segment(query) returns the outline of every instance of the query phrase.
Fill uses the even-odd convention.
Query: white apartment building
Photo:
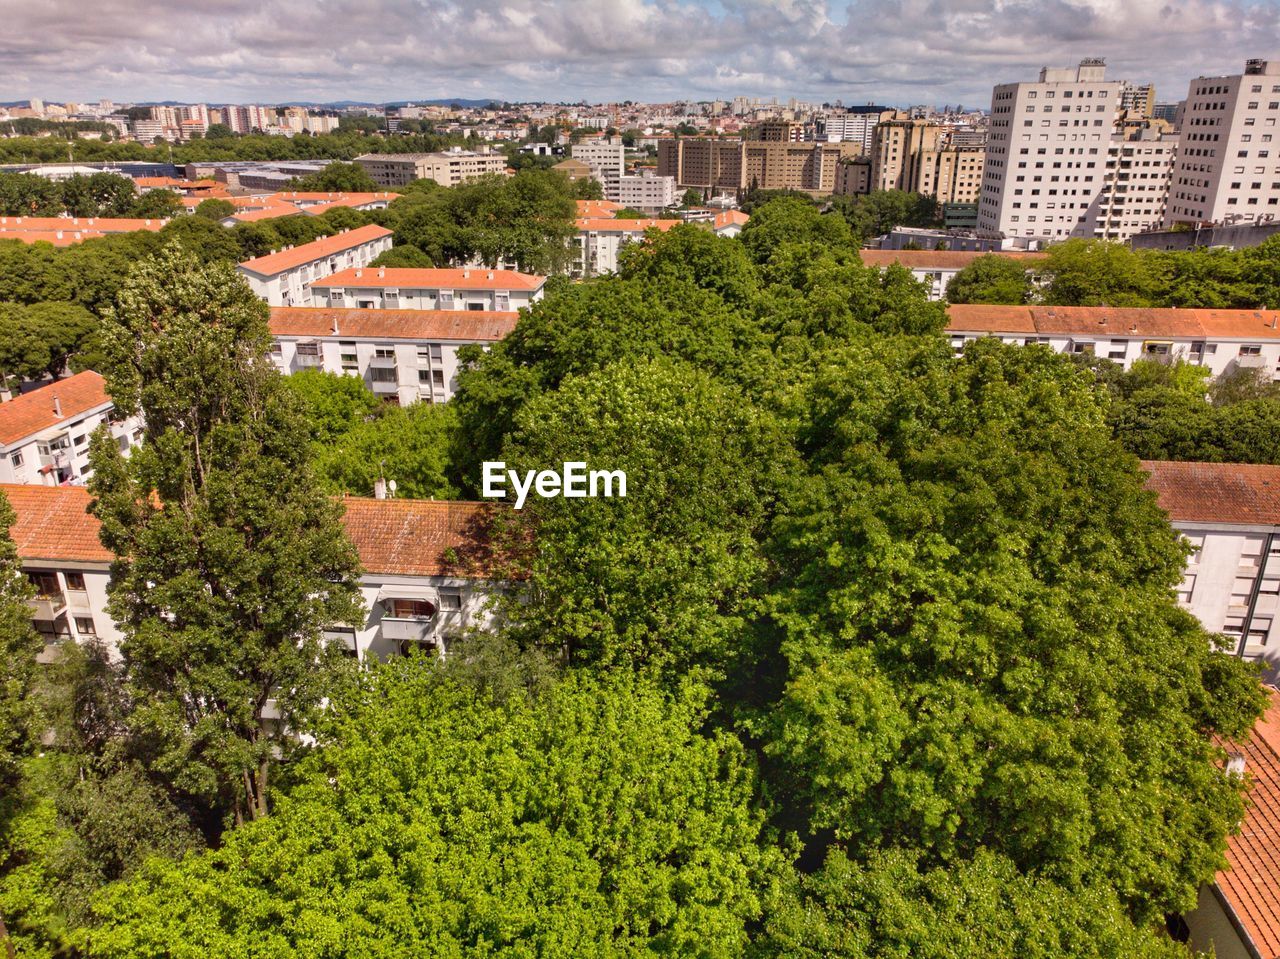
[[[1150,476],[1148,487],[1156,493],[1173,526],[1188,539],[1192,548],[1177,601],[1200,620],[1206,629],[1226,635],[1234,652],[1248,659],[1262,661],[1273,676],[1280,661],[1280,571],[1280,467],[1263,465],[1162,462],[1143,462]]]
[[[1127,369],[1139,359],[1171,360],[1179,358],[1208,368],[1213,378],[1242,369],[1262,369],[1272,380],[1280,380],[1280,310],[1235,310],[985,305],[948,305],[948,333],[956,353],[962,352],[965,344],[984,336],[996,336],[1008,343],[1024,345],[1043,344],[1061,353],[1088,354],[1112,360]]]
[[[824,137],[827,142],[843,142],[860,144],[863,156],[871,153],[875,128],[882,119],[887,119],[893,116],[893,111],[881,108],[871,110],[839,113],[827,113],[823,119],[825,132]]]
[[[290,247],[240,263],[237,268],[256,294],[272,306],[309,306],[313,303],[312,285],[316,281],[350,268],[366,266],[380,254],[391,249],[393,232],[386,228],[371,224],[295,247]],[[326,294],[323,304],[329,302]]]
[[[0,483],[55,486],[84,483],[92,473],[88,457],[90,436],[104,422],[123,452],[142,441],[142,423],[137,417],[118,417],[101,375],[85,371],[0,403]]]
[[[506,156],[500,153],[489,152],[487,148],[474,152],[455,148],[446,153],[368,154],[355,158],[355,162],[365,170],[375,182],[382,186],[403,186],[419,179],[431,179],[443,186],[453,186],[470,179],[492,174],[505,175],[507,167]]]
[[[347,269],[311,283],[315,305],[369,309],[447,310],[471,310],[503,313],[516,311],[542,298],[546,277],[483,267],[451,269],[374,268]]]
[[[590,168],[592,177],[604,185],[606,199],[617,199],[610,194],[618,189],[614,182],[625,174],[625,148],[621,142],[610,143],[601,141],[597,142],[574,144],[571,149],[571,158],[584,163]]]
[[[1171,193],[1164,222],[1166,226],[1234,222],[1256,222],[1275,218],[1280,212],[1280,88],[1280,61],[1248,60],[1242,75],[1195,78],[1191,83],[1182,112],[1182,148],[1172,174]]]
[[[1074,69],[1042,69],[1037,82],[1000,84],[994,88],[977,224],[979,231],[1055,239],[1093,235],[1089,214],[1103,190],[1112,135],[1120,112],[1124,82],[1106,81],[1103,60],[1085,59]]]
[[[657,212],[676,205],[679,199],[675,178],[670,176],[659,176],[655,174],[642,174],[640,175],[625,175],[615,179],[606,185],[606,198],[620,204],[623,207],[648,212]]]
[[[617,272],[620,250],[628,244],[642,242],[649,230],[666,231],[680,225],[683,221],[670,219],[579,218],[576,222],[578,233],[574,241],[574,261],[571,270],[575,278],[586,278],[598,275]]]
[[[1177,134],[1145,129],[1133,138],[1113,138],[1108,145],[1107,160],[1097,199],[1088,209],[1084,235],[1106,240],[1126,240],[1136,234],[1159,228],[1164,220],[1173,168],[1177,158],[1180,139]]]
[[[497,589],[486,554],[489,504],[344,497],[343,526],[358,552],[363,572],[359,585],[364,612],[357,623],[335,624],[324,632],[327,639],[340,644],[352,657],[383,660],[419,647],[444,656],[450,644],[466,630],[493,622],[488,602]],[[40,661],[55,659],[59,642],[97,640],[117,655],[121,635],[105,610],[111,554],[99,543],[99,521],[87,513],[90,496],[83,488],[0,486],[15,510],[17,520],[11,532],[24,569],[38,591],[31,604],[35,626],[47,642]]]
[[[311,369],[359,377],[370,391],[386,401],[405,406],[416,402],[445,403],[454,395],[459,368],[458,349],[466,345],[488,346],[508,335],[518,322],[518,313],[512,312],[323,308],[276,308],[271,311],[270,327],[273,338],[272,359],[285,374]]]
[[[962,251],[900,250],[859,250],[859,255],[864,265],[884,269],[892,265],[901,266],[910,271],[915,279],[925,285],[930,300],[939,301],[945,299],[946,288],[958,272],[972,264],[978,258],[987,255],[994,255],[1024,263],[1029,272],[1037,268],[1047,258],[1047,254],[1036,252],[996,252],[990,253]]]

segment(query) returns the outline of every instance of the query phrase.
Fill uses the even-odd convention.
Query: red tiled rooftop
[[[864,265],[884,268],[895,263],[910,269],[962,269],[980,257],[990,255],[1026,262],[1030,268],[1047,257],[1046,253],[1017,251],[996,251],[990,254],[976,251],[882,250],[860,250],[859,255]]]
[[[1217,874],[1216,882],[1241,928],[1258,954],[1268,959],[1280,957],[1280,695],[1271,689],[1268,710],[1256,726],[1248,743],[1227,748],[1244,757],[1245,774],[1249,781],[1248,808],[1238,834],[1229,838],[1226,856],[1228,867]]]
[[[579,232],[610,232],[643,233],[649,229],[656,229],[664,232],[680,225],[683,221],[670,219],[627,219],[605,218],[580,218],[575,222]]]
[[[86,512],[90,499],[89,491],[80,487],[55,487],[0,484],[16,514],[16,521],[10,532],[23,561],[61,561],[103,563],[111,561],[112,555],[101,545],[98,535],[99,521]]]
[[[1280,310],[1211,310],[1207,309],[1084,307],[966,304],[950,304],[948,308],[948,330],[952,332],[1035,333],[1042,335],[1081,335],[1203,339],[1273,340],[1280,337]]]
[[[9,445],[57,425],[69,422],[86,413],[111,401],[105,390],[103,378],[96,372],[84,371],[63,380],[59,380],[0,404],[0,444]],[[61,411],[60,415],[55,412],[55,398]]]
[[[1156,493],[1160,505],[1174,522],[1218,523],[1232,525],[1280,525],[1280,466],[1261,465],[1156,461],[1143,461],[1142,466],[1150,474],[1146,486]]]
[[[622,204],[614,201],[602,200],[575,200],[578,217],[610,217],[615,212],[622,209]]]
[[[365,267],[348,269],[311,283],[312,288],[383,288],[464,290],[471,289],[536,291],[544,285],[546,277],[503,270],[491,270],[483,268],[436,269],[426,268],[381,268]]]
[[[345,497],[342,524],[357,549],[363,568],[369,573],[389,575],[479,577],[492,572],[487,533],[492,504],[454,501],[391,500]],[[112,556],[98,541],[99,521],[86,512],[91,497],[85,488],[0,484],[17,514],[11,533],[23,561],[109,562]]]
[[[239,264],[241,269],[263,276],[274,276],[288,270],[359,246],[392,235],[392,230],[379,226],[371,224],[274,253],[252,259]]]
[[[270,330],[276,336],[319,337],[348,337],[382,339],[454,340],[464,342],[488,342],[501,340],[515,328],[520,315],[516,312],[337,308],[277,307],[271,309]]]
[[[142,230],[158,231],[167,223],[167,219],[122,218],[96,217],[44,217],[0,216],[0,232],[8,233],[24,231],[91,230],[101,233],[115,233]]]

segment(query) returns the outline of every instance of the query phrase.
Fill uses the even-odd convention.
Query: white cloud
[[[1238,71],[1247,56],[1280,57],[1280,2],[1268,0],[851,0],[844,4],[817,0],[470,0],[209,0],[195,7],[134,0],[0,0],[5,29],[0,37],[0,98],[247,101],[461,97],[574,100],[707,98],[752,95],[902,104],[919,102],[988,105],[992,84],[1033,77],[1042,65],[1069,65],[1086,56],[1105,56],[1110,76],[1156,83],[1160,99],[1179,99],[1195,75]]]

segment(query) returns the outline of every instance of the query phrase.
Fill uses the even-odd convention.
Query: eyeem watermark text
[[[527,471],[522,478],[516,470],[507,470],[504,461],[485,461],[483,465],[483,480],[482,495],[487,498],[506,498],[508,482],[515,495],[514,509],[521,510],[531,490],[544,499],[562,496],[568,498],[603,497],[625,497],[627,493],[625,471],[587,470],[587,463],[579,461],[564,462],[560,474],[552,470]]]

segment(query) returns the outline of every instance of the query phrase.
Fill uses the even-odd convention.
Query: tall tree
[[[1026,266],[1014,259],[996,254],[989,254],[978,258],[955,274],[947,286],[946,295],[947,302],[962,304],[1022,304],[1028,301],[1032,289],[1029,274]]]
[[[339,654],[323,645],[320,631],[328,623],[359,621],[354,582],[357,559],[339,524],[338,506],[316,489],[297,405],[268,358],[267,308],[226,264],[202,265],[175,245],[139,265],[104,321],[108,387],[119,410],[145,416],[146,442],[126,461],[104,430],[95,435],[91,450],[93,511],[102,520],[102,542],[115,554],[108,608],[124,636],[121,647],[135,704],[129,723],[159,743],[155,766],[176,788],[232,813],[237,821],[267,813],[272,767],[309,723]]]

